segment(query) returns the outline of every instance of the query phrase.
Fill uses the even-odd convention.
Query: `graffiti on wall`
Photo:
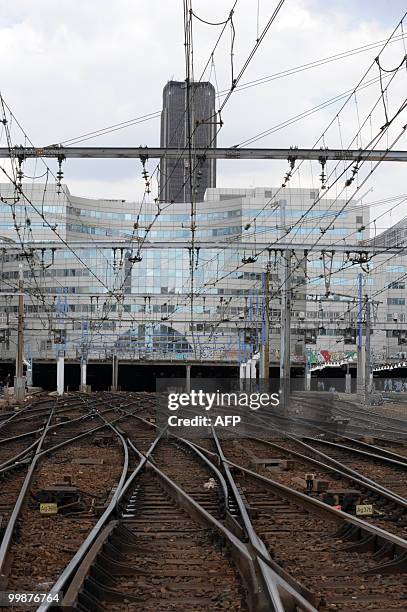
[[[307,349],[307,358],[309,364],[324,364],[345,361],[356,361],[357,357],[357,352],[353,350],[354,351],[331,351],[322,349],[318,350]]]

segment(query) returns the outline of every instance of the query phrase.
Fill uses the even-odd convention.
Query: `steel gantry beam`
[[[293,147],[277,149],[267,148],[240,148],[236,147],[214,148],[194,148],[194,156],[209,159],[257,160],[261,159],[282,160],[293,159],[322,161],[320,160],[377,161],[407,162],[407,151],[379,150],[363,150],[357,149],[351,150],[322,148],[318,149]],[[165,147],[66,147],[55,145],[40,148],[16,146],[10,149],[6,147],[0,148],[0,158],[7,158],[12,157],[24,159],[43,157],[68,159],[73,158],[96,158],[105,159],[119,158],[180,159],[189,157],[188,147],[182,149]]]
[[[258,254],[269,251],[273,252],[284,251],[301,251],[305,253],[317,252],[353,254],[357,254],[370,256],[384,254],[407,254],[407,245],[390,247],[378,246],[371,244],[331,244],[319,243],[314,245],[310,243],[280,242],[257,243],[240,241],[230,242],[195,241],[194,245],[195,249],[231,250],[254,251]],[[147,241],[109,240],[77,241],[69,240],[69,246],[72,251],[82,250],[115,249],[132,250],[143,249],[191,249],[191,241],[157,241],[151,242]],[[69,250],[67,245],[60,241],[25,241],[24,246],[24,255],[35,251],[50,250]],[[21,245],[16,242],[4,242],[0,241],[0,254],[19,254],[22,250]]]

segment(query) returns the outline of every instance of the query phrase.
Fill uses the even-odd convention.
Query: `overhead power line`
[[[333,55],[318,59],[281,71],[252,80],[243,83],[235,87],[235,92],[238,92],[296,74],[369,51],[379,47],[386,41],[380,40],[362,46],[353,48]],[[57,141],[59,144],[67,146],[102,136],[159,118],[161,114],[161,110],[156,110],[146,114],[113,124],[104,127],[93,131],[84,133],[72,138]],[[407,34],[403,33],[393,38],[390,44],[407,39]],[[218,96],[224,96],[229,92],[229,88],[218,91]],[[227,23],[227,20],[221,23],[222,24]]]

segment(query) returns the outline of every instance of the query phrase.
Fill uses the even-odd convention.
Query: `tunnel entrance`
[[[169,378],[186,379],[186,366],[183,364],[165,365],[157,364],[144,364],[135,363],[131,364],[119,364],[118,384],[122,391],[156,391],[156,379],[163,378]],[[191,365],[191,379],[198,378],[238,378],[238,367],[228,366],[211,366]]]
[[[119,363],[118,370],[118,387],[124,391],[156,391],[156,378],[175,378],[182,379],[186,378],[186,364],[141,364],[137,362],[129,363]],[[91,386],[92,391],[108,390],[112,382],[112,363],[88,363],[87,368],[87,384]],[[50,363],[33,363],[33,384],[47,391],[55,391],[57,386],[57,369],[56,362]],[[191,365],[191,378],[237,378],[239,374],[238,366],[221,366]],[[74,391],[79,390],[80,382],[80,364],[65,362],[64,384],[65,390]],[[0,378],[5,378],[10,372],[11,385],[14,377],[14,363],[2,362],[0,366]]]

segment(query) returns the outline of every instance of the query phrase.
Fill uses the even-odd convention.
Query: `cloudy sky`
[[[17,3],[0,0],[0,90],[36,147],[58,143],[93,130],[160,110],[162,87],[168,79],[184,79],[183,15],[182,0],[109,0],[58,0],[21,0]],[[405,9],[405,0],[330,0],[287,0],[242,79],[244,83],[344,51],[386,39],[400,20]],[[378,53],[379,47],[342,60],[234,93],[223,112],[224,126],[219,134],[218,145],[229,146],[242,142],[354,87]],[[136,161],[84,160],[65,163],[65,181],[74,195],[136,199],[144,194],[140,163]],[[236,33],[233,58],[235,73],[239,71],[277,2],[262,0],[238,0],[233,21]],[[279,186],[287,169],[286,162],[220,162],[218,168],[218,187]],[[342,101],[255,142],[253,146],[287,147],[292,145],[312,147],[342,105]],[[330,147],[347,146],[381,93],[377,82],[356,95],[326,133],[323,145]],[[407,192],[401,164],[382,164],[358,195],[370,191],[363,201],[373,201]],[[159,118],[87,142],[88,145],[159,145]],[[200,76],[221,28],[206,25],[194,20],[194,64],[196,77]],[[231,86],[229,26],[215,55],[210,77],[221,91]],[[210,22],[223,21],[232,6],[232,0],[195,0],[193,5],[197,15]],[[386,102],[391,116],[405,97],[407,73],[405,69],[393,80]],[[381,103],[369,118],[355,147],[364,146],[384,122],[384,109]],[[290,186],[318,186],[319,165],[304,164]],[[399,64],[405,52],[403,40],[390,45],[382,57],[382,67],[389,69]],[[389,134],[382,138],[380,148],[388,146],[406,122],[405,112]],[[402,206],[392,212],[393,221],[405,215]],[[20,132],[13,129],[14,144],[24,142]],[[396,149],[407,149],[406,136],[397,143]],[[377,66],[370,71],[367,79],[378,78]],[[157,163],[151,160],[149,167],[152,172]],[[407,19],[403,28],[407,34]]]

